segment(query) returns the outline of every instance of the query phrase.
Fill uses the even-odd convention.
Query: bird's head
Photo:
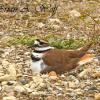
[[[36,39],[34,42],[33,46],[36,47],[45,47],[49,46],[49,43],[48,42],[41,39]]]
[[[36,39],[33,44],[34,45],[29,46],[34,50],[38,51],[42,51],[45,50],[43,51],[50,49],[54,47],[51,47],[47,41],[40,39]]]

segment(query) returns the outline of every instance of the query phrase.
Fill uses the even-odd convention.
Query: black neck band
[[[36,57],[33,55],[31,55],[31,58],[33,62],[38,61],[42,58]]]
[[[45,50],[34,50],[35,53],[41,53],[51,50],[49,49]]]

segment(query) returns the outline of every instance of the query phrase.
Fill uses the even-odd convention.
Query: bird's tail
[[[81,56],[80,62],[79,60],[78,64],[81,65],[95,61],[99,62],[98,61],[100,60],[100,56],[96,56],[92,54],[85,54],[82,58]]]
[[[89,50],[93,43],[92,42],[90,43],[85,46],[79,49],[81,50],[78,51],[83,52],[87,52]]]
[[[84,56],[92,45],[93,43],[92,42],[83,47],[77,50],[79,57],[80,57]]]

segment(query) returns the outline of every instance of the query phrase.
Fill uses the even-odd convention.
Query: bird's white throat
[[[54,49],[54,47],[50,47],[49,45],[48,47],[37,47],[35,48],[35,51],[32,52],[32,54],[35,58],[40,58],[40,60],[39,61],[33,61],[31,62],[31,68],[33,72],[40,72],[48,66],[44,64],[43,60],[42,60],[42,58],[44,54],[43,52],[47,51],[47,50]],[[37,52],[37,51],[39,51]],[[42,52],[41,52],[42,51]],[[39,52],[39,53],[38,53]]]
[[[35,50],[38,51],[43,51],[51,49],[54,49],[54,47],[49,46],[47,47],[36,47]]]
[[[42,70],[46,68],[46,66],[43,61],[42,59],[40,60],[35,62],[31,61],[31,67],[32,71],[37,73],[38,72],[39,74]]]

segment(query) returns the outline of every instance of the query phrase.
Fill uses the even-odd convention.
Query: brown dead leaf
[[[100,77],[100,71],[98,71],[94,73],[94,77]]]
[[[100,93],[96,93],[95,96],[95,100],[100,100]]]
[[[54,80],[58,79],[58,77],[55,71],[52,71],[48,74],[50,78]]]

